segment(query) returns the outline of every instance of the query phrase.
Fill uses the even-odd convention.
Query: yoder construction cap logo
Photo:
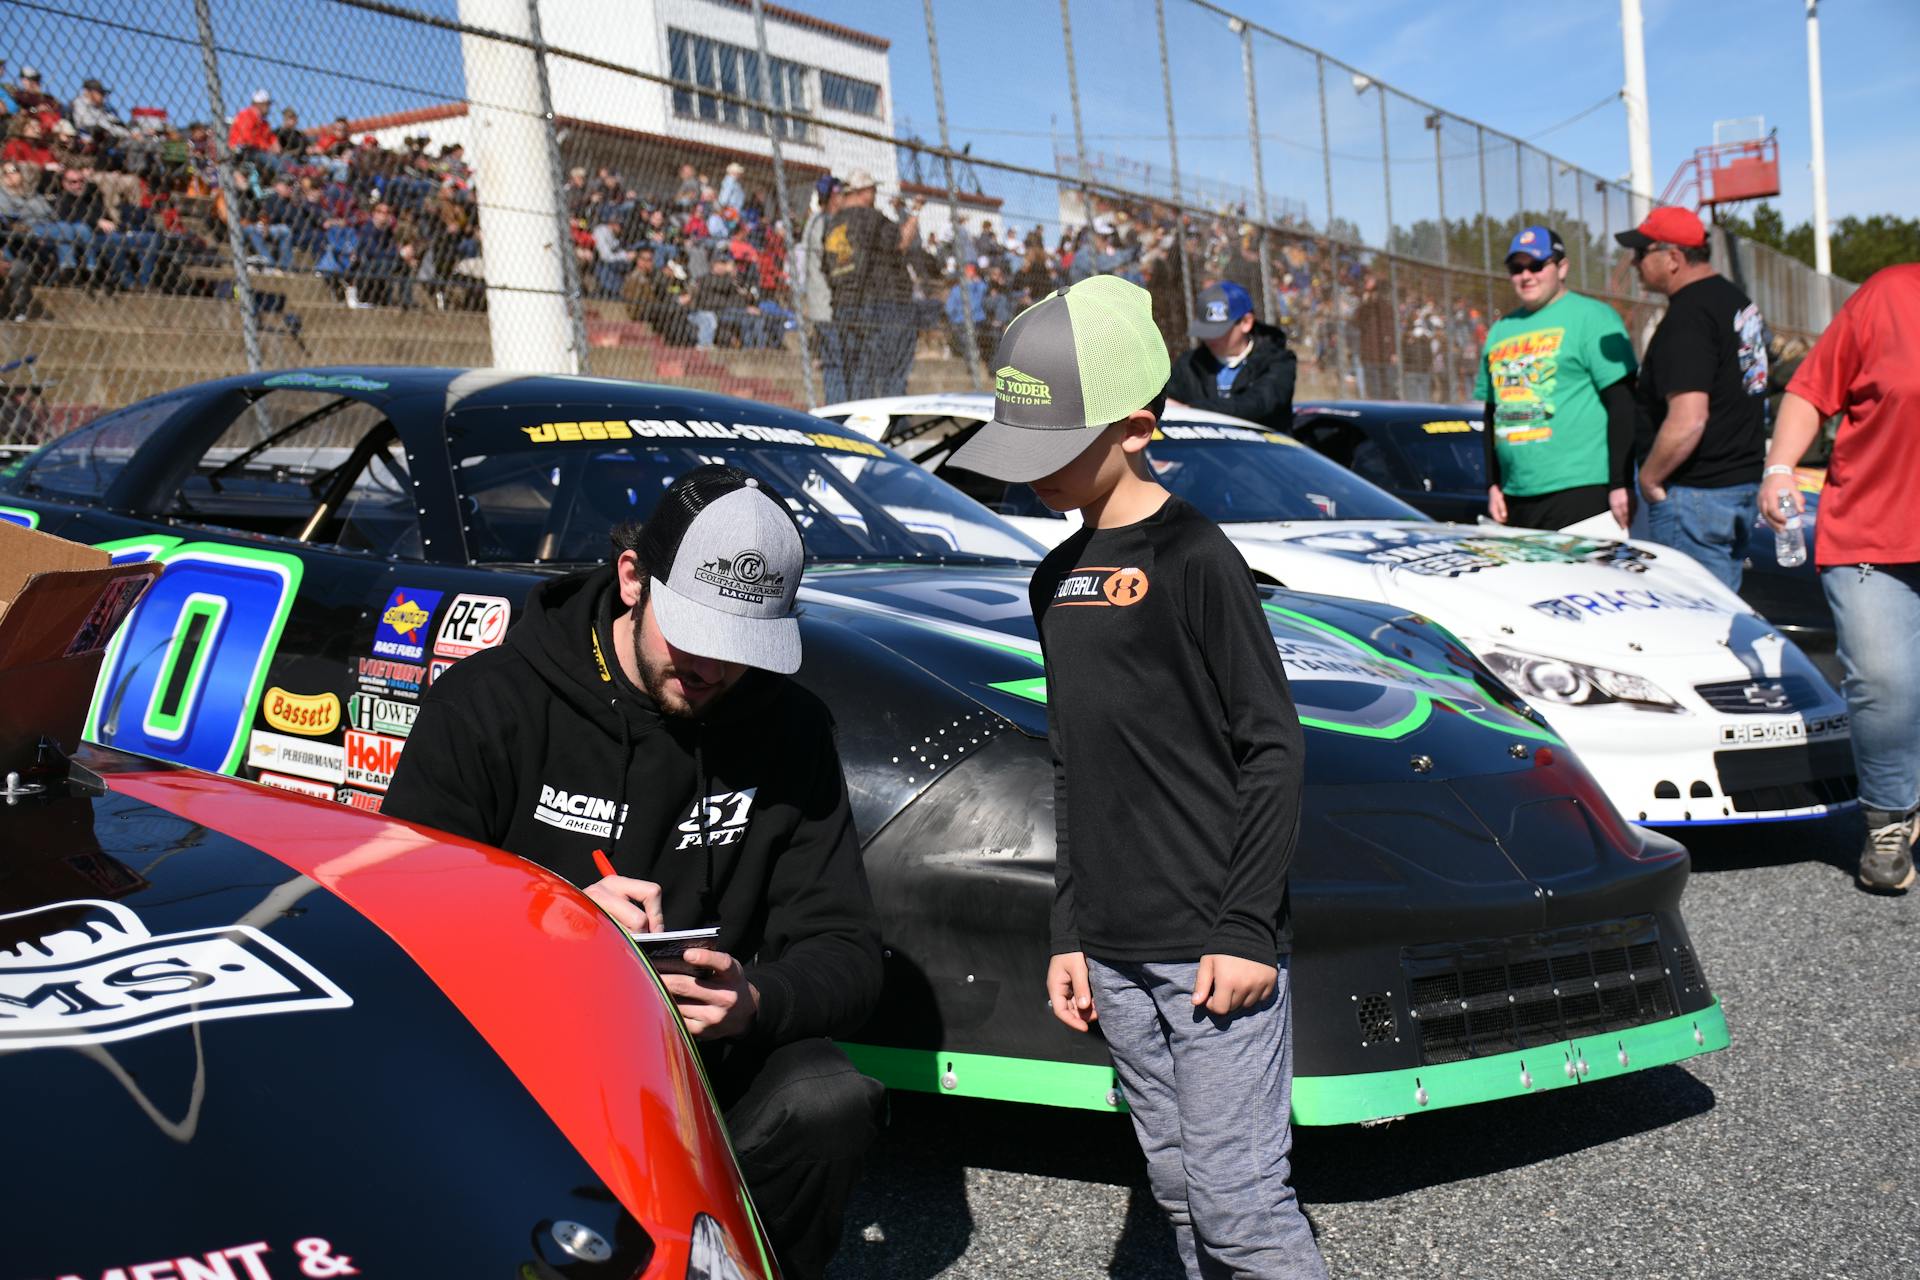
[[[1040,378],[1027,374],[1009,364],[1001,367],[995,373],[995,390],[998,397],[1012,403],[1039,405],[1052,404],[1052,393],[1050,385]]]

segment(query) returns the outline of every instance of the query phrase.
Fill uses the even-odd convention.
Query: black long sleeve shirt
[[[1176,496],[1145,520],[1112,530],[1083,529],[1049,554],[1033,578],[1030,595],[1043,646],[1056,793],[1057,857],[1051,950],[1133,961],[1190,961],[1220,953],[1271,964],[1290,948],[1288,871],[1297,835],[1304,742],[1285,676],[1247,565],[1220,529]]]

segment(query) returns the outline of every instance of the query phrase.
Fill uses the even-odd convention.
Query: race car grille
[[[1734,812],[1749,813],[1843,803],[1857,798],[1858,791],[1850,740],[1715,752],[1714,762],[1722,792],[1731,800]]]
[[[1715,710],[1730,714],[1780,714],[1809,709],[1820,705],[1823,697],[1814,682],[1801,676],[1786,676],[1779,679],[1746,679],[1698,685],[1694,690]]]
[[[1401,963],[1408,979],[1409,1001],[1423,1064],[1441,1064],[1531,1048],[1640,1025],[1672,1016],[1678,1006],[1653,918],[1637,917],[1549,933],[1403,950]]]

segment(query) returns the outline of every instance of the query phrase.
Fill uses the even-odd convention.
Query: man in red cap
[[[1654,434],[1637,441],[1640,493],[1646,501],[1651,538],[1689,554],[1732,589],[1739,589],[1766,444],[1765,403],[1768,369],[1766,326],[1757,308],[1741,290],[1712,269],[1706,231],[1695,213],[1674,206],[1655,209],[1636,229],[1616,234],[1617,241],[1630,250],[1644,286],[1669,298],[1667,311],[1649,344],[1641,370],[1638,395]]]

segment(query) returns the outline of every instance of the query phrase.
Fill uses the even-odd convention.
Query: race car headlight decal
[[[705,1213],[695,1215],[691,1238],[686,1280],[749,1280],[748,1274],[736,1260],[724,1229],[718,1221]]]
[[[1496,648],[1485,653],[1482,658],[1499,677],[1523,695],[1562,705],[1596,705],[1618,702],[1649,710],[1680,711],[1679,703],[1643,677],[1610,669],[1533,654]]]

